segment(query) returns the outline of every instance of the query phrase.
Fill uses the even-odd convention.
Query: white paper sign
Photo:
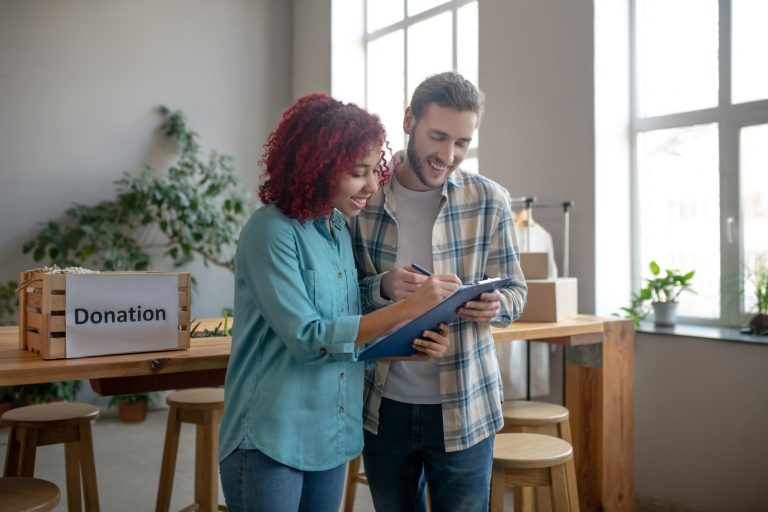
[[[66,280],[66,358],[173,349],[178,348],[178,279],[177,275],[129,274],[69,274]]]

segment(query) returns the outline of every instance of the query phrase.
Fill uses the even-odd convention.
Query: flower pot
[[[121,421],[130,423],[133,422],[140,422],[146,419],[148,404],[144,399],[136,402],[130,403],[125,402],[120,404],[118,410],[119,417]]]
[[[654,325],[661,327],[665,327],[674,326],[676,321],[678,302],[653,302],[652,305],[654,312]]]
[[[768,314],[756,314],[751,320],[749,325],[751,329],[752,334],[757,335],[768,334]]]
[[[14,402],[11,400],[7,400],[9,401],[4,401],[0,402],[0,416],[6,412],[14,407]]]

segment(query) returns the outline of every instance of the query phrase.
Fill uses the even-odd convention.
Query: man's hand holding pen
[[[398,267],[384,274],[381,283],[381,293],[383,297],[397,301],[402,300],[412,295],[433,274],[428,270],[414,262],[410,267]],[[482,294],[479,300],[467,302],[457,312],[463,319],[480,323],[489,323],[496,315],[500,307],[501,294],[497,291]],[[457,283],[461,284],[457,277],[451,274],[439,277],[450,276],[455,277]]]

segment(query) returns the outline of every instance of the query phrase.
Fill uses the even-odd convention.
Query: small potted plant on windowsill
[[[654,322],[656,326],[671,326],[675,324],[678,304],[677,300],[680,294],[685,291],[695,293],[690,283],[696,271],[684,273],[671,269],[666,269],[663,276],[660,266],[654,261],[650,261],[649,268],[653,277],[645,279],[645,285],[637,293],[633,293],[630,306],[621,308],[628,318],[631,318],[636,326],[653,311],[654,315]]]
[[[153,402],[157,399],[157,393],[151,392],[136,393],[120,395],[116,395],[111,398],[109,404],[110,408],[118,405],[118,415],[121,421],[129,423],[134,422],[140,422],[145,420],[147,413],[149,404]]]
[[[768,335],[768,266],[759,266],[756,268],[748,271],[748,277],[754,289],[755,302],[754,307],[756,311],[749,324],[752,334],[759,335]]]

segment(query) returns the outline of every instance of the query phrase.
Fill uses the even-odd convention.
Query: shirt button
[[[339,412],[342,413],[344,412],[344,407],[342,406],[339,407]]]
[[[340,279],[342,279],[344,277],[344,273],[340,271],[341,272],[337,272],[339,273],[337,274]]]
[[[339,307],[339,312],[344,312],[345,309],[343,305]]]
[[[326,354],[327,352],[328,351],[324,348],[320,348],[320,353],[322,354]]]
[[[345,373],[343,372],[341,373],[340,374],[340,378],[342,381],[345,377]]]

